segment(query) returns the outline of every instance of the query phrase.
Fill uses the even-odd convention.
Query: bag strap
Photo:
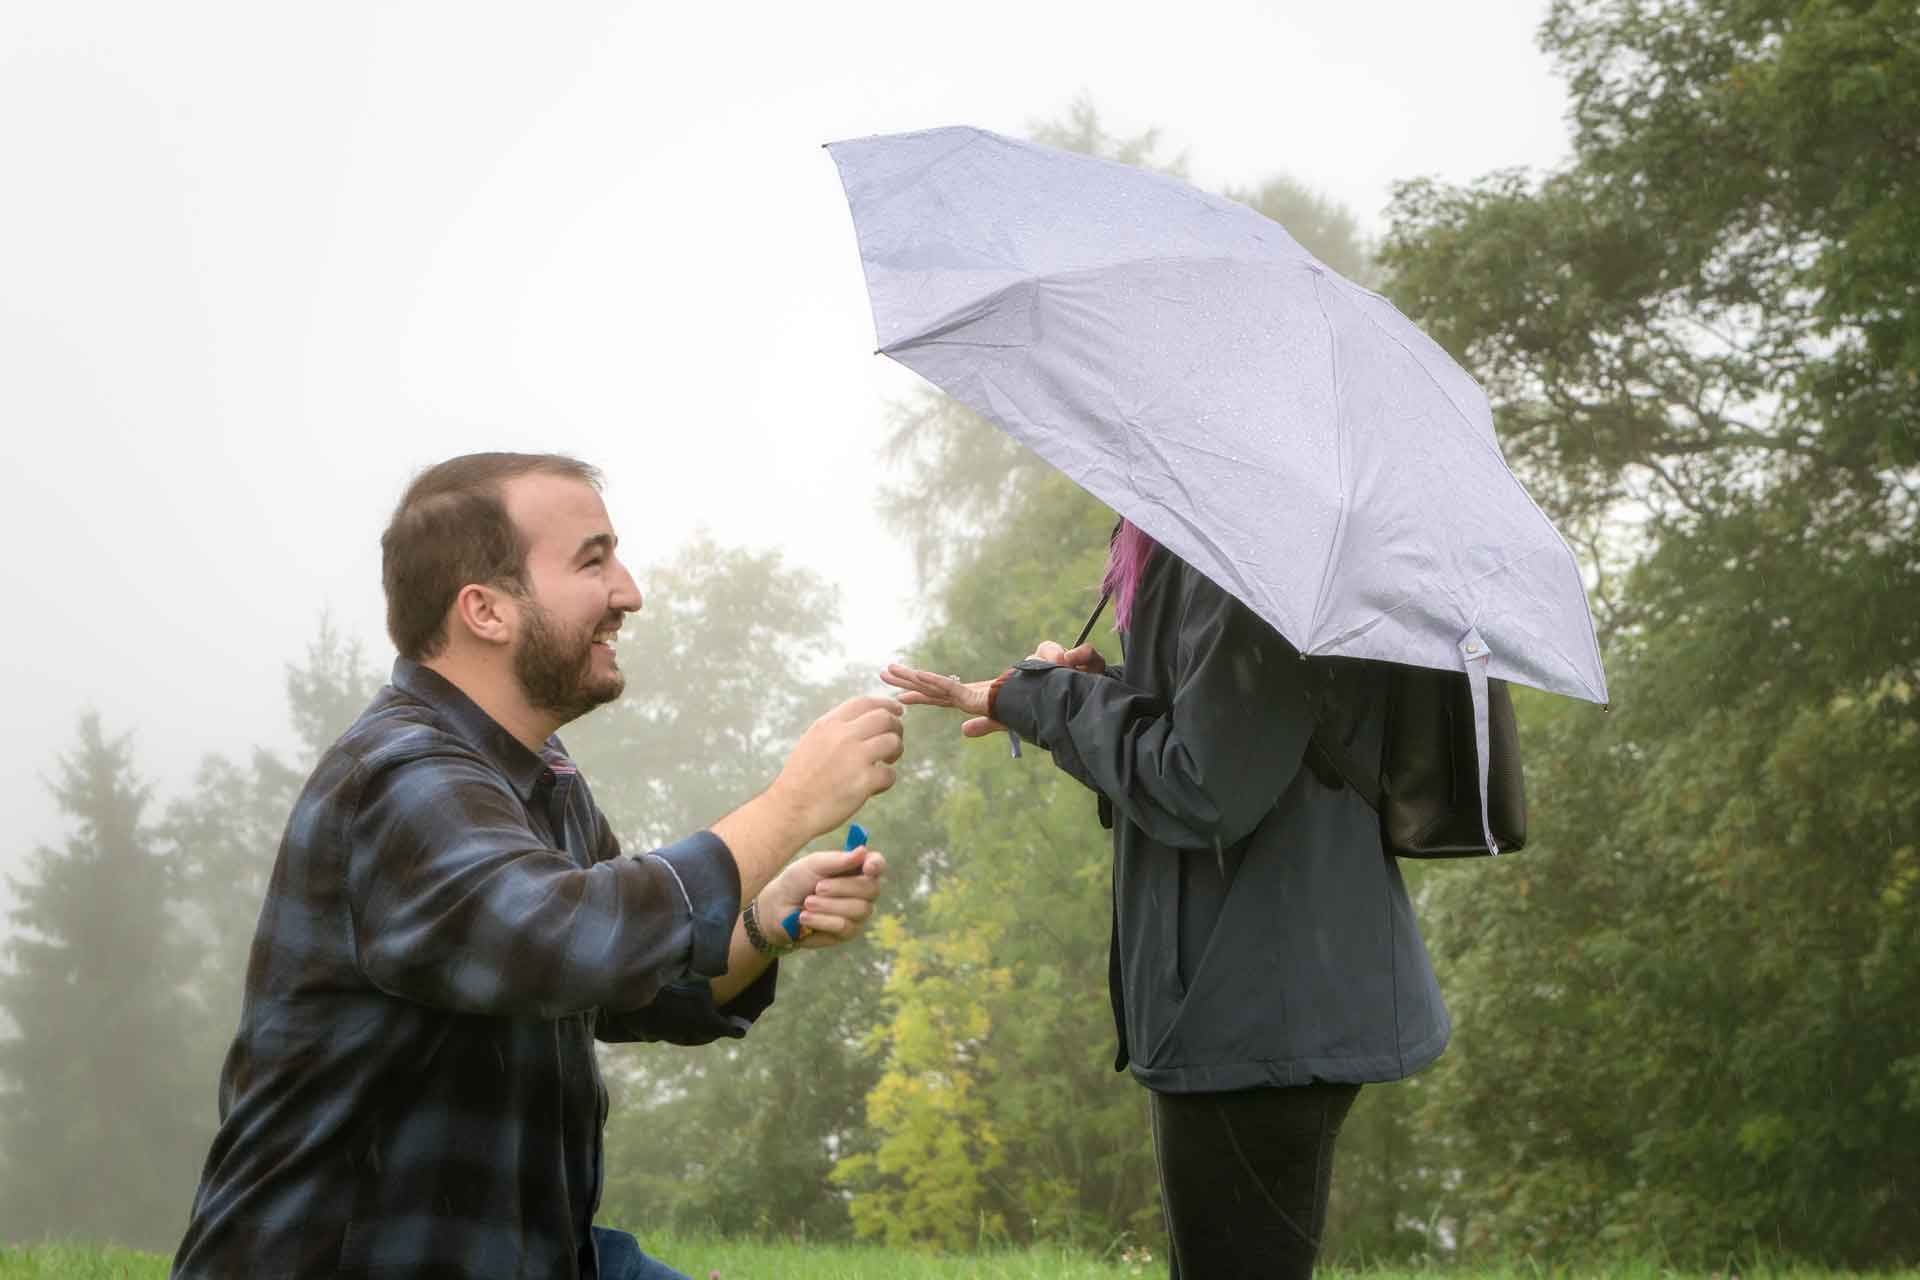
[[[1314,714],[1315,728],[1307,747],[1310,765],[1325,782],[1329,769],[1350,787],[1378,814],[1382,812],[1382,794],[1377,776],[1360,767],[1343,745],[1330,741],[1323,733],[1324,726],[1318,718],[1317,707],[1310,700],[1310,711]]]

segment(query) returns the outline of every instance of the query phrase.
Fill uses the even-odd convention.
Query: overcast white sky
[[[1249,185],[1283,171],[1346,203],[1377,233],[1392,181],[1425,174],[1463,182],[1497,167],[1556,165],[1565,153],[1564,91],[1532,40],[1546,0],[1110,3],[640,5],[571,0],[564,4],[65,0],[0,8],[0,440],[4,440],[0,655],[8,692],[0,759],[0,874],[63,830],[43,783],[89,705],[135,741],[163,802],[205,753],[288,743],[281,679],[326,610],[386,662],[376,537],[409,473],[442,457],[481,448],[567,449],[602,465],[629,562],[666,558],[699,525],[726,542],[779,547],[844,587],[844,658],[878,664],[914,638],[913,571],[872,511],[885,402],[915,380],[876,356],[848,213],[822,141],[965,122],[1017,135],[1086,92],[1116,134],[1158,126],[1201,186]]]

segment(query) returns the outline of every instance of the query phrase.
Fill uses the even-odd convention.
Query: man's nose
[[[637,612],[642,608],[643,602],[642,596],[637,584],[624,564],[617,564],[617,578],[609,602],[612,607],[623,612]]]

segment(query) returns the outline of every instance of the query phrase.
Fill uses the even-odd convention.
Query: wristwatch
[[[742,913],[742,920],[749,942],[759,953],[777,956],[794,951],[798,943],[783,929],[776,925],[769,930],[764,928],[758,917],[757,898],[748,903]]]

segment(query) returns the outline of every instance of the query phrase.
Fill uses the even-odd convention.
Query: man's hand
[[[856,937],[873,912],[886,864],[884,856],[863,846],[851,851],[823,851],[801,855],[780,872],[759,895],[757,913],[763,929],[781,929],[781,922],[796,909],[800,911],[799,924],[809,931],[799,944],[801,948],[816,949],[838,945]]]
[[[903,752],[904,734],[900,704],[894,699],[867,695],[848,700],[814,722],[798,742],[769,791],[791,810],[803,827],[815,837],[843,824],[871,797],[890,788],[896,779],[893,765]]]

